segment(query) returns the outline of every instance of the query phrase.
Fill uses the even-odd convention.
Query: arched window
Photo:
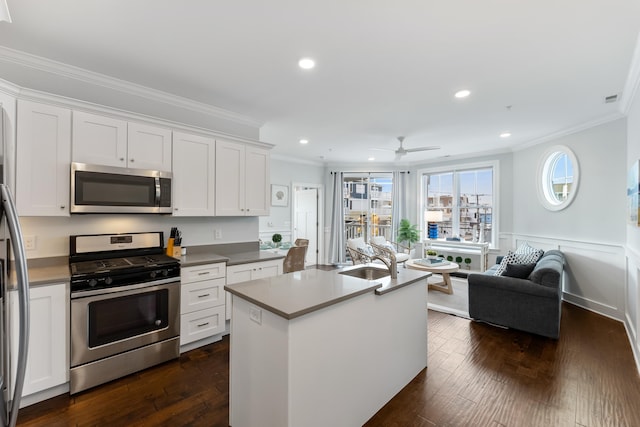
[[[579,174],[579,168],[577,160],[573,152],[567,146],[555,146],[547,150],[541,159],[538,171],[537,183],[539,199],[545,208],[549,210],[556,211],[566,208],[573,200],[576,194],[578,188]]]

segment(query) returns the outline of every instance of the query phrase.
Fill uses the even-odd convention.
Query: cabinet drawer
[[[224,277],[219,279],[207,280],[199,282],[189,283],[181,285],[181,314],[212,307],[225,304],[224,286],[225,282]]]
[[[212,308],[201,310],[194,312],[181,315],[181,323],[180,346],[221,333],[225,332],[225,305]]]
[[[214,263],[216,264],[211,264],[189,267],[185,267],[181,269],[181,281],[183,284],[218,278],[223,278],[226,274],[226,263]]]

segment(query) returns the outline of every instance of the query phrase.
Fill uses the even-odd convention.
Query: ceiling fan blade
[[[428,147],[423,147],[406,149],[406,152],[412,152],[427,151],[440,149],[442,147],[436,146],[430,146]]]
[[[381,148],[370,148],[370,150],[381,151],[395,151],[395,149]]]

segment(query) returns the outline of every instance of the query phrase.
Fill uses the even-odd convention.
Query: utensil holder
[[[169,238],[167,244],[166,251],[166,255],[174,257],[174,238]]]
[[[173,246],[173,252],[171,256],[175,258],[181,258],[181,247],[179,246]]]

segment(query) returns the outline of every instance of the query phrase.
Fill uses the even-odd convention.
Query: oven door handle
[[[14,255],[17,281],[17,288],[19,303],[19,325],[18,352],[15,384],[8,414],[8,426],[15,426],[16,424],[26,370],[27,357],[29,340],[29,284],[26,259],[22,233],[18,217],[10,190],[6,184],[1,184],[0,188],[3,210],[6,215],[8,229]],[[5,385],[10,388],[6,377],[4,377]],[[8,299],[8,293],[3,295]]]

